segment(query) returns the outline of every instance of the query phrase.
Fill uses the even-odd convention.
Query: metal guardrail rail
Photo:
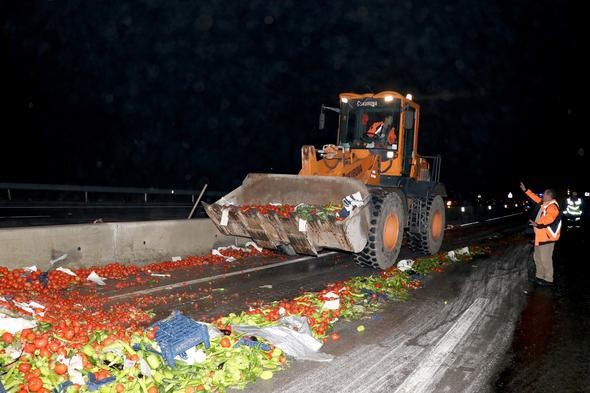
[[[8,201],[12,201],[12,195],[11,191],[54,191],[63,192],[84,193],[84,200],[88,203],[88,193],[132,194],[139,195],[143,194],[146,203],[149,195],[178,195],[191,196],[191,200],[194,202],[196,197],[200,192],[200,190],[168,189],[154,188],[122,187],[88,186],[65,185],[47,184],[16,183],[0,183],[0,190],[6,190]],[[222,196],[226,193],[217,191],[207,191],[208,196]]]

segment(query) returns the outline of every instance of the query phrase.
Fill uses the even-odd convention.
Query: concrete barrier
[[[65,267],[79,267],[104,264],[112,262],[143,264],[155,261],[168,260],[174,256],[182,256],[208,254],[212,248],[235,243],[235,238],[221,235],[209,219],[196,219],[192,220],[173,220],[69,225],[0,229],[0,265],[13,268],[36,265],[43,270],[48,268],[51,260],[66,254]]]

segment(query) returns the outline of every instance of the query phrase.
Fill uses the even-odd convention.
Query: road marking
[[[431,391],[435,384],[439,381],[435,379],[435,375],[443,365],[449,355],[460,342],[483,312],[489,300],[486,298],[477,298],[463,314],[444,335],[424,360],[406,379],[395,391],[395,393],[417,393]]]
[[[520,213],[517,213],[501,216],[488,219],[481,221],[477,221],[461,224],[454,226],[454,228],[458,227],[464,227],[478,224],[486,222],[493,221],[501,219],[515,216],[525,214],[522,212],[518,212]],[[454,229],[453,228],[449,228],[452,229]]]
[[[510,217],[523,214],[522,212],[520,213],[516,213],[503,216],[493,218],[485,220],[487,222]]]
[[[462,224],[460,224],[459,227],[463,227],[473,225],[480,223],[480,221],[475,221],[477,222],[473,222]]]
[[[298,258],[291,260],[278,262],[237,271],[215,275],[213,276],[203,277],[191,280],[160,286],[123,294],[111,296],[108,299],[117,299],[131,296],[148,294],[165,290],[177,288],[183,286],[201,283],[230,277],[238,275],[260,271],[277,267],[284,266],[309,260],[316,259],[338,254],[338,252],[332,251],[320,254],[317,257],[313,256],[307,256]]]

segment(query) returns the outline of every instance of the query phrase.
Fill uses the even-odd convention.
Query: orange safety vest
[[[526,195],[536,203],[540,205],[540,208],[535,220],[538,225],[534,228],[535,238],[535,245],[538,245],[556,241],[560,238],[561,224],[561,214],[558,203],[554,199],[548,202],[542,202],[542,199],[540,198],[530,190],[526,190]]]
[[[372,138],[377,134],[381,132],[384,124],[384,122],[374,122],[371,126],[367,132],[367,135]]]
[[[390,145],[394,144],[396,141],[397,137],[395,131],[395,127],[392,127],[388,135],[387,139],[387,143]]]

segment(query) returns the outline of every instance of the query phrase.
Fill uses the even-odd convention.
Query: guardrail
[[[126,194],[143,195],[143,199],[147,204],[149,195],[177,195],[190,196],[193,203],[196,197],[200,192],[200,190],[168,189],[154,188],[120,187],[88,186],[65,185],[45,184],[15,183],[0,183],[0,190],[5,190],[7,198],[9,202],[13,201],[13,196],[12,191],[41,191],[60,192],[83,193],[84,197],[84,202],[89,203],[89,193],[120,194]],[[222,196],[226,193],[215,191],[207,191],[208,196]]]

